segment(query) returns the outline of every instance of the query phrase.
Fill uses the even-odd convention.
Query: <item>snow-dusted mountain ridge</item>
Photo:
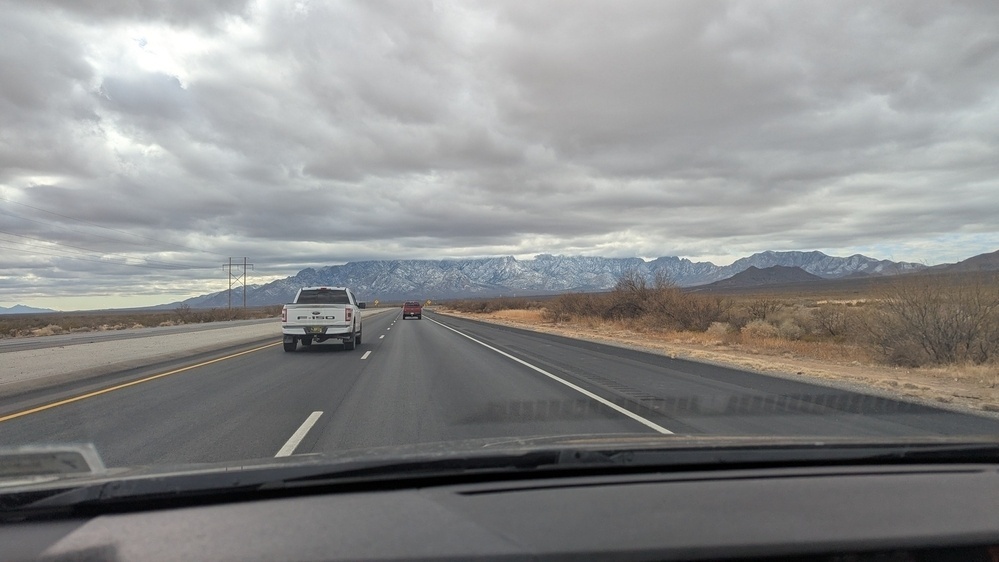
[[[706,284],[728,278],[753,266],[762,269],[776,265],[799,268],[820,277],[833,279],[857,274],[880,275],[909,272],[924,268],[921,264],[878,260],[857,254],[846,258],[829,256],[821,252],[777,252],[767,251],[740,259],[728,266],[717,266],[709,262],[693,262],[686,258],[662,257],[649,261],[638,258],[612,258],[542,254],[527,260],[519,260],[511,256],[490,258],[453,260],[388,260],[352,262],[340,265],[304,269],[294,276],[257,286],[249,286],[247,293],[247,304],[254,306],[289,302],[300,287],[322,285],[351,286],[362,300],[438,299],[506,295],[533,295],[571,291],[585,292],[611,289],[624,272],[634,269],[651,279],[659,271],[664,271],[677,285],[686,287]],[[226,306],[228,298],[226,291],[187,299],[184,303],[196,308]],[[242,303],[242,293],[234,289],[232,301]]]

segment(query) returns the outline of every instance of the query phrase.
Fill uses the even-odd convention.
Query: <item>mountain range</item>
[[[823,278],[810,273],[799,267],[794,267],[775,265],[770,267],[760,268],[752,266],[728,278],[703,286],[704,289],[746,288],[803,283],[822,280]],[[852,274],[845,277],[852,277],[859,274]]]
[[[38,308],[18,304],[11,307],[4,307],[0,306],[0,315],[9,314],[32,314],[54,312],[52,309]]]
[[[931,270],[951,273],[970,272],[993,271],[999,271],[999,249],[997,251],[978,255],[954,264],[946,264],[930,267]]]
[[[439,299],[544,294],[601,291],[611,289],[624,272],[634,270],[651,279],[660,271],[681,287],[704,285],[729,278],[752,267],[763,270],[774,266],[798,268],[819,278],[832,279],[861,275],[886,275],[919,271],[926,268],[923,264],[879,260],[858,254],[844,258],[829,256],[821,252],[782,252],[768,251],[751,255],[724,266],[676,257],[662,257],[649,261],[638,258],[610,258],[543,254],[527,260],[519,260],[511,256],[490,258],[453,260],[391,260],[352,262],[340,265],[303,269],[293,276],[261,285],[247,286],[247,304],[252,307],[290,302],[300,287],[322,285],[351,287],[362,301],[393,301],[411,299]],[[196,297],[161,307],[166,308],[182,304],[195,308],[225,307],[230,299],[226,291]],[[232,303],[242,303],[242,288],[233,288]]]

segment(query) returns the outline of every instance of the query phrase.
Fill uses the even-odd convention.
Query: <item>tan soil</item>
[[[674,357],[718,364],[779,376],[809,380],[923,402],[945,407],[999,417],[999,365],[942,367],[911,369],[887,366],[873,362],[866,352],[847,346],[829,344],[773,345],[766,340],[751,344],[727,342],[724,336],[699,333],[643,333],[606,323],[587,325],[545,323],[539,310],[508,310],[475,314],[439,309],[441,313],[569,337],[645,350]]]

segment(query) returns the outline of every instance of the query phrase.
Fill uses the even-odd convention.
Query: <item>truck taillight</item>
[[[352,315],[353,311],[352,307],[349,306],[345,308],[345,321],[348,322],[352,320]]]
[[[287,310],[286,308],[282,308],[281,319],[282,322],[287,322]]]

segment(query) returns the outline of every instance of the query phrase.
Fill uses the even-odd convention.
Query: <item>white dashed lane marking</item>
[[[311,414],[308,417],[277,453],[274,457],[281,457],[290,456],[322,414],[322,411],[316,411]]]

